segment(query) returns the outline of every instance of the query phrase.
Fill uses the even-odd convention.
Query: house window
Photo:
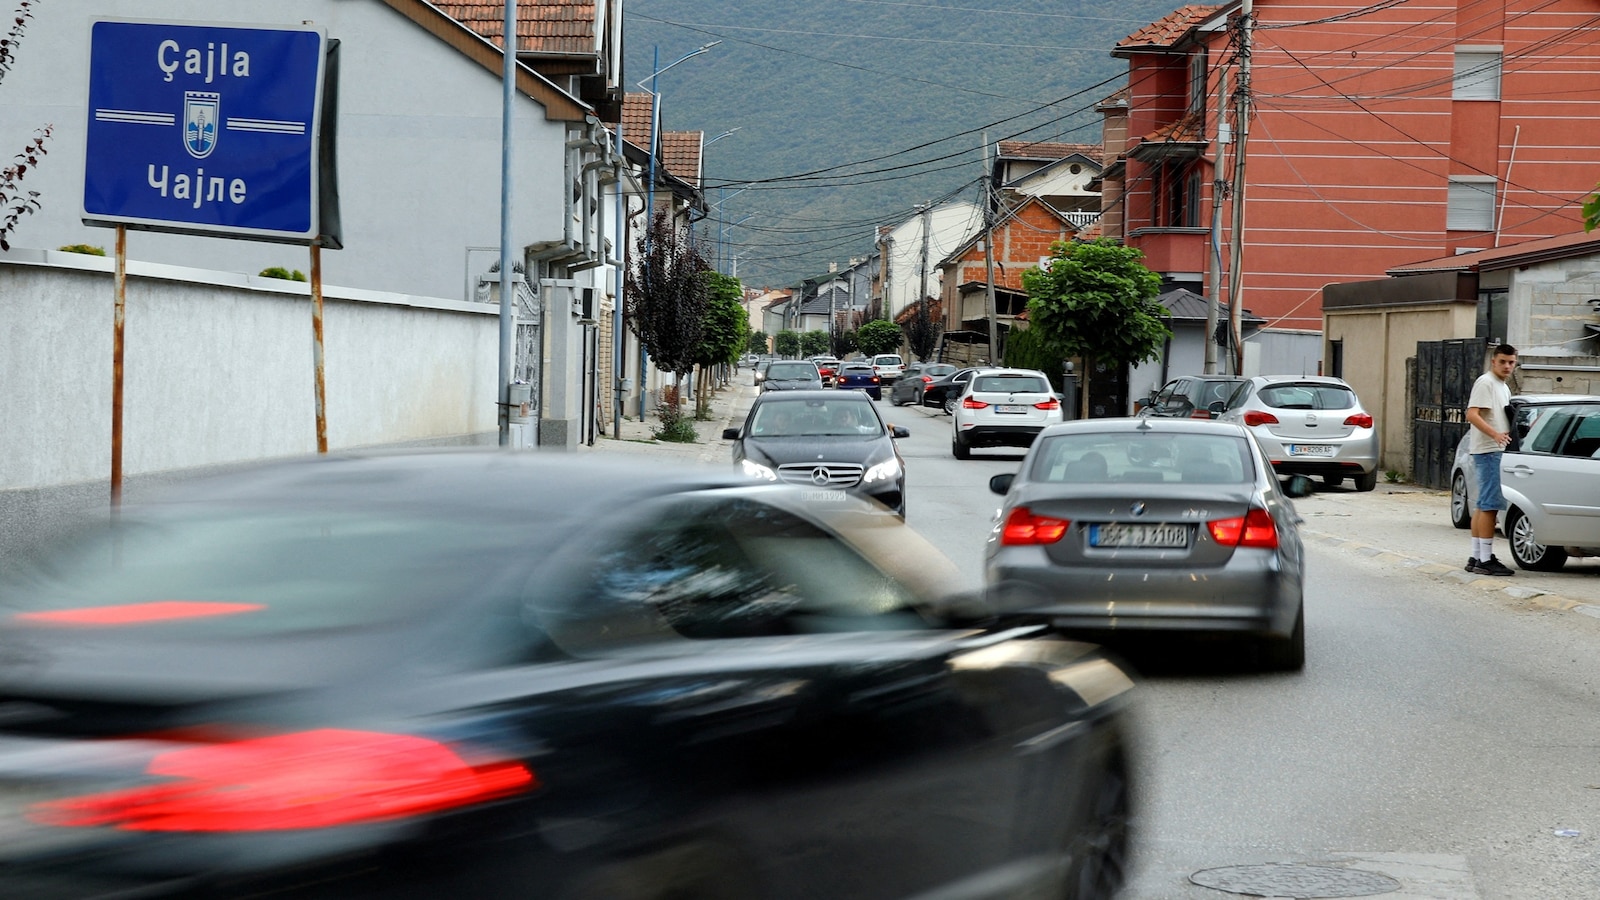
[[[1454,176],[1449,180],[1446,230],[1459,231],[1493,231],[1496,186],[1493,177],[1467,176]]]
[[[1188,100],[1188,113],[1193,114],[1203,113],[1206,105],[1206,93],[1207,58],[1205,52],[1201,51],[1189,57]]]
[[[1172,161],[1168,161],[1161,164],[1156,173],[1156,205],[1151,225],[1168,228],[1197,227],[1199,219],[1200,194],[1201,186],[1200,174],[1197,168]]]
[[[1463,47],[1455,50],[1454,57],[1453,100],[1499,100],[1502,51],[1497,47]]]

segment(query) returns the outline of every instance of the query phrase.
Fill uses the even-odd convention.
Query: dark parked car
[[[759,480],[804,485],[818,495],[843,497],[848,492],[869,497],[903,518],[905,514],[905,466],[894,439],[910,436],[907,428],[885,425],[873,404],[859,391],[838,390],[818,392],[785,392],[758,396],[741,428],[726,429],[722,437],[733,442],[733,460],[743,473]]]
[[[865,392],[875,400],[881,400],[882,379],[869,364],[846,363],[841,365],[835,387]]]
[[[157,504],[125,507],[113,530],[77,535],[0,587],[0,785],[4,807],[0,897],[414,898],[913,897],[974,896],[973,885],[1007,895],[1110,898],[1126,863],[1129,771],[1121,713],[1132,681],[1090,645],[942,625],[955,613],[934,588],[955,569],[911,530],[852,498],[838,503],[723,473],[484,452],[325,459],[233,474]]]
[[[893,405],[923,405],[923,394],[927,385],[956,371],[958,367],[947,363],[913,363],[893,385],[890,392],[890,400]]]
[[[1242,377],[1211,375],[1184,375],[1168,381],[1140,411],[1139,416],[1215,419],[1234,392],[1246,379]]]
[[[926,384],[922,393],[921,405],[941,408],[948,414],[953,414],[955,407],[973,375],[991,368],[987,366],[961,368],[954,372]]]
[[[1286,493],[1258,443],[1243,426],[1214,422],[1125,418],[1074,421],[1047,428],[1035,441],[1017,473],[994,476],[989,486],[1005,498],[985,555],[989,604],[1004,616],[1045,623],[1070,632],[1179,633],[1246,638],[1258,644],[1265,668],[1298,671],[1304,664],[1303,550],[1296,513],[1288,497],[1309,494],[1309,478],[1296,476]]]
[[[761,391],[815,390],[823,387],[820,372],[816,364],[810,361],[776,361],[770,364],[761,383]]]
[[[757,360],[753,368],[754,376],[754,385],[759,387],[765,379],[767,370],[773,360],[764,357]]]

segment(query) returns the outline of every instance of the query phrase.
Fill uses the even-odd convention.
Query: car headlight
[[[747,459],[742,459],[740,463],[743,474],[748,477],[773,482],[777,481],[777,475],[773,469]]]
[[[901,467],[897,458],[890,458],[867,469],[862,480],[862,484],[870,484],[875,482],[892,480],[900,475]]]

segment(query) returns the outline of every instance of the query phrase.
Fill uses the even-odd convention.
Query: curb
[[[1504,579],[1478,575],[1426,558],[1407,555],[1390,549],[1373,546],[1302,526],[1300,530],[1303,537],[1311,538],[1322,545],[1350,550],[1360,555],[1385,563],[1400,565],[1439,579],[1473,587],[1485,593],[1499,593],[1509,599],[1521,601],[1534,608],[1563,612],[1574,611],[1600,619],[1600,607],[1562,595],[1524,586],[1505,584]]]

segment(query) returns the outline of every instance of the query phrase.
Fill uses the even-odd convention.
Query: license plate
[[[1089,525],[1089,546],[1094,547],[1142,548],[1186,548],[1189,542],[1190,526],[1179,524],[1140,524],[1109,523]]]
[[[811,502],[844,502],[847,498],[847,492],[840,490],[807,490],[802,492],[802,499]]]
[[[1025,407],[1021,405],[1011,404],[1002,404],[997,406],[996,411],[1000,414],[1021,414],[1025,413]]]
[[[1288,451],[1291,456],[1303,456],[1332,457],[1335,453],[1335,447],[1331,445],[1309,444],[1292,444],[1288,446]]]

